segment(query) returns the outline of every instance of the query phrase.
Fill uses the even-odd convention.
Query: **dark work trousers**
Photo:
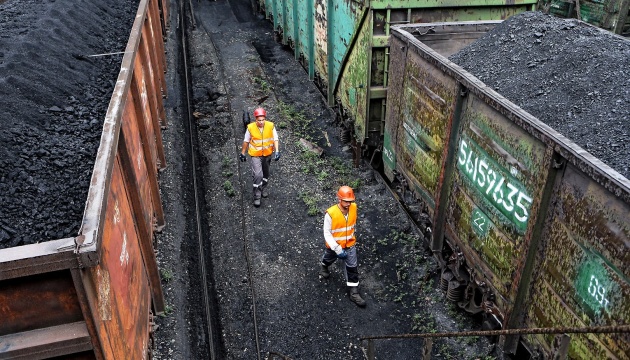
[[[262,193],[268,182],[269,176],[269,171],[271,159],[270,154],[269,156],[255,157],[251,157],[251,165],[253,180],[253,191],[254,199],[261,199]]]
[[[347,282],[347,286],[354,287],[358,286],[359,282],[358,267],[358,261],[356,247],[352,245],[352,247],[345,249],[348,255],[346,259],[339,259],[345,263],[345,267],[344,276]],[[321,261],[323,265],[328,266],[332,264],[338,259],[336,254],[333,250],[326,248]]]

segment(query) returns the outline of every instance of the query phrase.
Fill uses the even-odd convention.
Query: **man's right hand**
[[[246,162],[246,156],[243,154],[239,154],[239,158],[241,162]]]

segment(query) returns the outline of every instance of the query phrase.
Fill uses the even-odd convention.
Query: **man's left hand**
[[[274,160],[277,161],[280,159],[280,152],[278,151],[275,152]]]

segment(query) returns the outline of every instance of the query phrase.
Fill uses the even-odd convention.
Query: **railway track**
[[[188,54],[186,47],[189,43],[187,36],[188,30],[197,28],[197,23],[194,19],[194,12],[189,8],[190,17],[186,17],[185,1],[180,6],[180,21],[188,29],[183,31],[181,40],[184,45],[184,71],[186,75],[186,102],[188,110],[187,124],[190,135],[189,139],[190,157],[195,203],[195,217],[197,225],[198,255],[200,270],[203,284],[208,284],[211,276],[206,265],[207,257],[203,231],[201,224],[204,220],[200,197],[202,185],[198,181],[200,175],[197,171],[198,162],[195,158],[198,154],[195,118],[193,114],[193,105],[190,90],[193,86],[194,79],[190,77]],[[247,226],[245,222],[246,218],[244,192],[239,192],[238,198],[240,213],[240,226],[241,236],[243,240],[242,245],[246,260],[248,285],[252,303],[251,314],[253,325],[257,359],[262,360],[262,353],[259,336],[259,326],[257,312],[257,301],[255,288],[252,282],[253,275],[252,266],[252,261],[249,250]],[[204,304],[203,304],[208,334],[209,352],[212,359],[220,359],[222,353],[215,334],[219,330],[212,320],[216,309],[212,309],[212,305],[208,291],[208,287],[204,285],[203,294]],[[242,122],[236,118],[232,116],[232,129],[234,133],[235,147],[240,147],[239,135],[235,134],[242,128]],[[289,360],[292,358],[275,351],[268,351],[265,359],[280,359]],[[237,162],[237,171],[239,184],[246,186],[242,176],[241,162]],[[223,73],[223,62],[219,56],[218,70]],[[219,51],[214,43],[209,42],[217,55]],[[227,91],[228,106],[232,103],[231,95]],[[231,106],[226,111],[232,112]],[[222,87],[227,88],[225,82]]]

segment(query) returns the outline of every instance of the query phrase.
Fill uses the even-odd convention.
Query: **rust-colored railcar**
[[[443,270],[441,281],[448,297],[470,313],[483,314],[485,329],[536,327],[578,327],[629,324],[630,317],[630,181],[539,120],[506,99],[466,71],[446,58],[494,27],[498,22],[472,22],[405,25],[394,27],[390,41],[390,80],[383,159],[387,176],[392,180],[398,173],[424,202],[433,224],[431,246]],[[627,334],[575,335],[570,342],[569,357],[579,359],[630,359],[630,340]],[[506,351],[511,352],[533,350],[551,356],[553,338],[540,335],[502,339]]]
[[[164,302],[156,260],[153,234],[156,229],[165,225],[157,180],[158,169],[165,166],[160,127],[166,125],[162,99],[165,89],[164,73],[166,64],[164,54],[163,29],[169,19],[163,16],[169,2],[162,0],[141,0],[115,87],[109,106],[95,163],[80,232],[76,238],[68,238],[0,250],[0,359],[146,359],[151,347],[152,315],[164,312]]]

